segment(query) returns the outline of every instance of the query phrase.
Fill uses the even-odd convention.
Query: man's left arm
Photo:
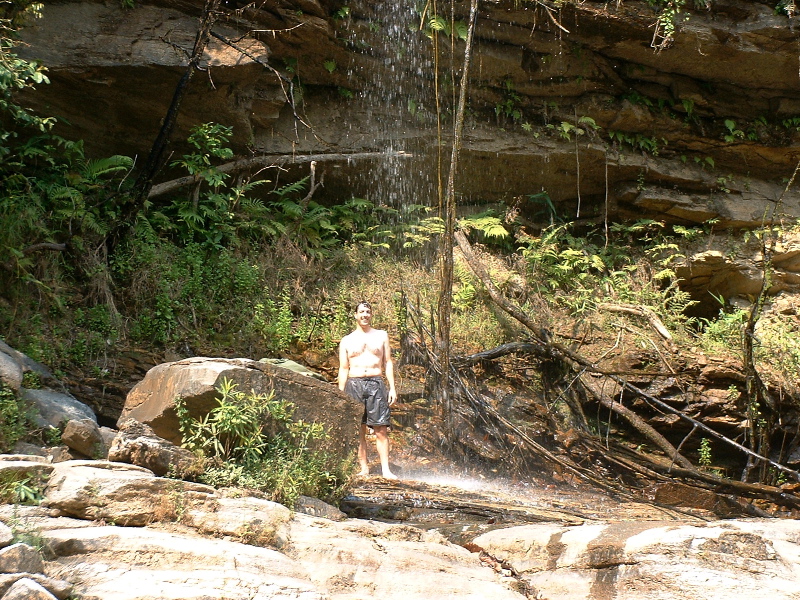
[[[385,333],[384,346],[383,352],[384,360],[385,375],[389,385],[389,396],[388,401],[390,405],[394,404],[397,398],[394,376],[394,364],[388,337],[388,333]]]
[[[349,375],[349,359],[346,345],[347,339],[346,337],[341,340],[339,350],[339,367],[337,380],[339,389],[343,391]]]

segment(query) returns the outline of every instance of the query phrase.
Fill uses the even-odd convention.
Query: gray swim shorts
[[[344,390],[347,394],[364,405],[364,413],[361,421],[369,426],[388,426],[390,422],[390,411],[388,403],[388,393],[383,378],[379,377],[358,377],[347,379]]]

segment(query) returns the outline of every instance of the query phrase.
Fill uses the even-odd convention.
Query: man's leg
[[[369,467],[367,459],[367,450],[366,435],[367,427],[363,422],[360,426],[359,436],[358,459],[360,466],[359,476],[369,476]]]
[[[397,479],[397,476],[390,471],[388,458],[389,452],[389,444],[388,427],[384,425],[382,426],[377,425],[373,427],[376,437],[376,444],[382,468],[382,473],[384,478],[393,479]]]

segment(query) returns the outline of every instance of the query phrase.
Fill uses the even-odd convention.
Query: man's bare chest
[[[376,336],[358,336],[348,341],[347,350],[348,356],[352,358],[357,358],[362,356],[367,357],[381,358],[383,353],[383,347],[382,340]]]

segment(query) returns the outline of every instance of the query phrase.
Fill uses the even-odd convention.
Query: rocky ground
[[[731,598],[744,591],[752,597],[766,590],[773,599],[800,598],[800,522],[774,519],[717,520],[707,515],[635,507],[580,490],[542,489],[526,498],[488,484],[471,491],[413,481],[394,483],[375,478],[362,482],[353,495],[381,489],[384,497],[412,497],[420,508],[449,502],[449,508],[423,527],[385,522],[386,514],[367,519],[346,518],[339,510],[310,500],[295,512],[269,501],[160,477],[141,467],[104,461],[69,461],[55,464],[32,456],[4,456],[0,462],[0,473],[17,472],[50,476],[41,506],[0,505],[0,590],[3,600],[25,599],[137,600],[302,598],[343,599],[382,597],[393,599],[426,598],[570,599],[575,598],[681,599],[686,597]],[[438,529],[467,527],[483,520],[484,532],[457,546]]]
[[[610,496],[579,481],[542,472],[511,477],[499,470],[455,467],[434,446],[423,449],[409,442],[419,429],[402,425],[404,410],[398,410],[393,460],[403,479],[395,483],[376,476],[357,480],[339,508],[303,497],[293,510],[242,490],[223,490],[157,475],[188,457],[145,425],[126,416],[117,430],[99,428],[90,409],[65,392],[49,389],[35,395],[57,423],[68,418],[62,438],[68,447],[0,456],[0,481],[24,481],[34,505],[0,504],[0,599],[5,600],[178,600],[216,598],[252,600],[280,598],[347,600],[380,597],[391,599],[471,598],[560,600],[617,598],[675,600],[687,597],[724,598],[765,589],[774,599],[797,599],[800,582],[800,526],[796,520],[731,518],[721,521],[717,495],[709,495],[704,507],[696,489],[675,487],[671,508],[645,496]],[[198,399],[224,374],[257,385],[266,378],[327,394],[325,402],[336,402],[336,387],[247,360],[198,359],[173,362],[153,371],[132,391],[128,412],[158,405],[162,411],[149,411],[149,421],[157,428],[167,407],[157,389],[182,394],[188,381]],[[43,368],[12,349],[4,346],[4,381],[21,384],[23,371]],[[111,460],[74,459],[95,451],[105,443]]]

